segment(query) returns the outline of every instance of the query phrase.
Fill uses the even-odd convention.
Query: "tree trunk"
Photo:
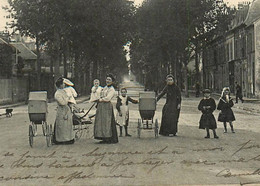
[[[41,90],[41,65],[40,56],[39,41],[38,35],[36,35],[36,43],[37,59],[37,90]]]
[[[187,77],[188,73],[188,68],[186,64],[184,66],[184,77],[185,91],[185,97],[189,97],[188,86],[188,77],[187,79],[188,75]]]
[[[195,82],[200,82],[200,80],[199,73],[200,75],[199,70],[199,65],[198,50],[198,42],[196,42],[195,51],[195,74],[196,72],[195,77]]]

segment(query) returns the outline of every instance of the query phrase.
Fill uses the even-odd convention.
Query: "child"
[[[77,105],[75,98],[78,95],[74,88],[71,86],[74,86],[74,84],[69,80],[65,78],[63,78],[63,83],[64,81],[65,86],[64,90],[69,98],[68,103],[68,104],[73,112],[74,109],[76,109],[76,103]]]
[[[116,108],[118,112],[117,113],[116,120],[120,127],[120,137],[122,137],[122,129],[124,125],[125,131],[125,136],[131,137],[130,133],[129,135],[128,132],[129,114],[128,102],[130,101],[131,102],[137,105],[138,101],[131,98],[132,97],[127,96],[127,90],[126,88],[122,88],[121,91],[121,96],[120,94],[117,98],[117,101]]]
[[[206,129],[207,133],[207,136],[204,138],[210,138],[209,128],[210,129],[212,129],[214,136],[214,138],[218,139],[219,138],[216,134],[216,132],[215,130],[217,127],[216,121],[214,115],[212,114],[216,108],[216,104],[214,99],[210,97],[210,93],[211,93],[209,89],[206,89],[203,91],[204,97],[200,102],[198,106],[198,111],[199,109],[202,113],[202,115],[199,124],[200,124],[199,127],[201,129]]]
[[[224,133],[227,133],[227,129],[226,122],[229,122],[231,129],[232,133],[235,133],[232,123],[232,121],[235,121],[235,117],[233,112],[231,108],[234,104],[230,96],[230,89],[228,87],[224,87],[222,93],[222,94],[217,107],[218,110],[221,110],[218,117],[218,121],[223,122],[224,126]]]
[[[97,79],[96,78],[93,82],[94,85],[91,90],[91,95],[90,102],[95,102],[99,100],[101,96],[102,89],[103,89],[100,85],[100,81]]]

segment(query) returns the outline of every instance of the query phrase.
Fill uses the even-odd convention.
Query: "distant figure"
[[[135,100],[128,96],[127,95],[127,90],[126,88],[122,88],[121,91],[121,96],[120,94],[117,98],[117,102],[116,107],[117,111],[116,120],[119,125],[120,129],[120,135],[118,136],[122,137],[122,129],[124,125],[125,131],[125,136],[131,137],[131,136],[128,132],[129,116],[129,112],[128,103],[130,102],[136,104],[138,103],[138,100]]]
[[[100,81],[97,79],[96,78],[93,82],[93,86],[94,85],[91,89],[91,93],[90,102],[96,102],[100,99],[102,90],[103,89],[100,85]]]
[[[242,103],[244,102],[242,93],[242,89],[240,85],[236,82],[235,81],[236,89],[236,103],[238,103],[238,97],[240,99]]]
[[[176,136],[176,134],[178,130],[178,122],[181,106],[181,94],[180,90],[176,84],[175,84],[173,75],[169,74],[166,78],[167,85],[164,88],[162,92],[158,95],[157,100],[158,102],[166,93],[166,102],[163,108],[162,113],[162,117],[160,130],[159,134],[161,135],[168,136]]]
[[[218,139],[219,138],[216,133],[215,129],[217,128],[217,124],[214,116],[213,113],[216,108],[216,104],[214,99],[210,97],[210,95],[211,91],[208,89],[204,89],[206,90],[203,90],[204,97],[200,102],[198,106],[198,111],[199,109],[202,113],[199,124],[199,129],[206,129],[207,135],[206,134],[205,138],[210,138],[210,136],[209,129],[213,130],[214,138]]]
[[[196,82],[195,86],[196,96],[197,97],[199,97],[200,93],[200,86],[199,82]]]
[[[229,122],[231,129],[232,133],[235,133],[232,122],[235,121],[235,117],[233,112],[231,108],[234,104],[230,96],[230,89],[228,87],[224,87],[226,88],[223,88],[222,94],[219,101],[217,108],[219,110],[221,110],[218,117],[218,121],[223,122],[224,126],[224,133],[227,133],[227,129],[226,122]]]

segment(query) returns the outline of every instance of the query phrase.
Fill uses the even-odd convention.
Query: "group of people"
[[[96,103],[96,112],[94,124],[94,138],[101,141],[99,143],[111,144],[118,143],[117,124],[120,132],[119,137],[123,137],[123,127],[125,130],[125,136],[130,137],[132,136],[128,133],[129,115],[129,110],[128,106],[129,102],[137,104],[138,100],[133,99],[127,95],[127,88],[122,88],[119,95],[117,96],[116,111],[116,116],[115,118],[113,106],[111,102],[116,92],[113,86],[115,79],[111,73],[106,76],[106,86],[101,88],[99,79],[95,79],[93,83],[94,85],[91,90],[91,95],[90,102]],[[75,98],[77,95],[72,82],[65,78],[59,78],[56,82],[57,90],[54,97],[58,104],[57,114],[55,122],[53,142],[56,144],[70,144],[74,143],[73,123],[72,116],[76,103]],[[223,122],[224,126],[224,133],[227,133],[227,123],[229,123],[232,132],[235,133],[233,125],[235,118],[234,114],[231,108],[234,104],[232,99],[230,96],[230,90],[227,86],[223,90],[217,106],[214,99],[210,97],[210,90],[206,88],[203,92],[204,96],[197,107],[202,113],[199,123],[199,129],[206,129],[207,134],[204,138],[210,138],[209,129],[213,131],[214,138],[219,138],[216,133],[217,123],[213,113],[216,109],[220,110],[218,121]],[[178,131],[178,123],[181,107],[181,93],[172,75],[167,75],[166,80],[166,85],[162,91],[155,100],[159,101],[166,94],[166,102],[162,110],[162,116],[159,134],[165,136],[176,136]]]

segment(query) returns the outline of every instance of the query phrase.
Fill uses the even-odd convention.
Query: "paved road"
[[[201,113],[196,109],[200,98],[183,98],[179,127],[178,137],[166,137],[160,136],[155,140],[153,131],[141,131],[141,138],[137,139],[137,120],[140,116],[137,105],[130,104],[130,125],[129,130],[133,137],[119,137],[119,144],[99,144],[93,138],[93,125],[89,125],[89,130],[85,130],[84,135],[73,145],[57,145],[47,148],[44,136],[37,136],[34,141],[34,148],[30,147],[28,143],[28,131],[29,119],[26,106],[15,107],[13,118],[0,117],[1,134],[0,139],[1,144],[0,157],[0,185],[36,185],[61,185],[151,185],[174,184],[230,184],[251,183],[260,184],[260,126],[260,114],[248,113],[238,108],[234,108],[236,119],[234,124],[236,133],[231,133],[229,129],[227,134],[223,134],[223,126],[219,122],[217,132],[221,139],[204,139],[205,131],[198,129],[198,121]],[[56,103],[49,103],[48,124],[54,124]],[[161,119],[161,111],[166,99],[162,99],[158,104],[155,118]],[[90,108],[91,104],[82,102],[79,106],[86,109]],[[138,95],[139,88],[130,90],[132,95]],[[124,84],[134,86],[139,84],[132,83]],[[95,114],[95,109],[91,110],[90,114]],[[42,133],[39,129],[38,134]]]

